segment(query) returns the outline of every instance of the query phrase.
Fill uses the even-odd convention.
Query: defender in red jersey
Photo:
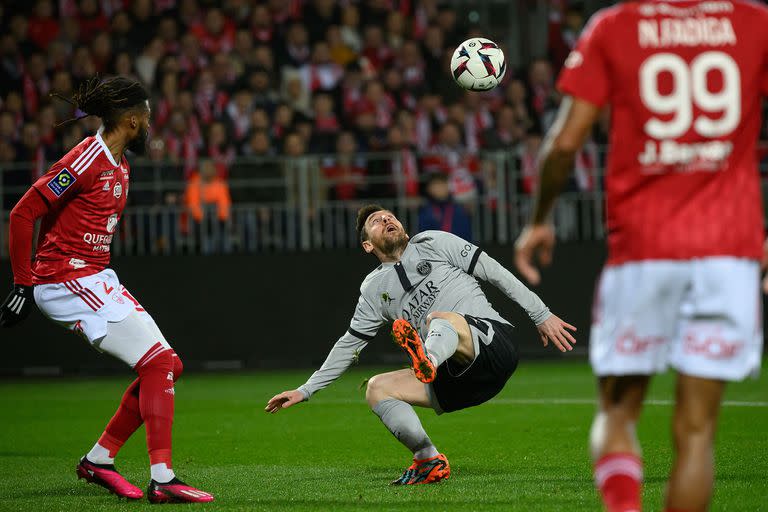
[[[611,105],[611,145],[605,178],[609,258],[597,287],[590,343],[590,359],[599,384],[600,408],[590,434],[596,482],[608,511],[639,510],[642,466],[635,430],[650,376],[671,366],[678,372],[675,414],[673,424],[676,454],[666,497],[667,510],[706,510],[711,499],[714,475],[713,442],[725,381],[739,380],[759,371],[763,346],[759,262],[763,256],[763,215],[756,147],[761,121],[761,98],[768,94],[768,9],[760,3],[743,0],[628,1],[597,13],[565,63],[557,86],[566,96],[542,151],[541,182],[532,220],[516,242],[516,263],[521,273],[534,284],[541,279],[531,260],[537,255],[542,264],[550,263],[555,237],[547,217],[570,172],[575,152],[585,141],[603,106]]]
[[[99,116],[104,125],[95,136],[86,138],[66,155],[32,186],[10,213],[10,251],[15,283],[14,289],[0,308],[0,326],[10,327],[28,316],[33,300],[45,316],[84,338],[98,350],[117,357],[136,371],[139,376],[127,389],[116,412],[98,441],[76,466],[77,477],[101,486],[121,497],[138,500],[144,494],[118,473],[113,460],[125,442],[143,423],[146,427],[151,477],[147,498],[152,502],[211,502],[214,496],[185,484],[176,478],[171,462],[171,431],[174,409],[174,383],[183,372],[183,365],[149,314],[119,281],[115,272],[106,268],[110,260],[110,244],[126,202],[129,186],[130,169],[124,154],[125,149],[138,153],[145,152],[150,113],[147,92],[138,81],[119,77],[100,82],[96,79],[83,84],[71,103],[87,114]],[[35,261],[30,265],[34,223],[40,217],[41,224]]]

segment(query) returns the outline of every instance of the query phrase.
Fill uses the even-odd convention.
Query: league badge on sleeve
[[[73,174],[67,169],[63,168],[57,175],[48,182],[47,186],[57,197],[62,195],[76,180]]]

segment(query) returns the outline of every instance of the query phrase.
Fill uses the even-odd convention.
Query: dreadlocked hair
[[[106,132],[110,132],[116,127],[119,120],[124,113],[132,109],[143,106],[149,98],[149,94],[140,82],[127,78],[118,76],[101,81],[98,77],[84,81],[70,99],[54,92],[50,95],[65,101],[86,114],[60,123],[57,127],[71,123],[90,116],[96,116],[101,118]]]

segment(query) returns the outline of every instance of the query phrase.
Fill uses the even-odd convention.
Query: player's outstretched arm
[[[537,326],[538,331],[544,346],[546,347],[550,341],[562,352],[570,351],[573,347],[571,346],[577,342],[568,330],[576,332],[576,327],[564,321],[552,313],[546,320]]]
[[[265,409],[265,412],[274,413],[292,406],[305,400],[304,394],[297,389],[296,390],[286,391],[282,392],[270,399]]]
[[[536,285],[541,281],[540,273],[534,265],[534,260],[545,266],[551,263],[555,240],[554,228],[549,224],[548,220],[555,201],[562,191],[573,168],[575,155],[584,143],[597,119],[600,108],[586,101],[568,96],[563,99],[555,122],[547,135],[540,154],[540,179],[534,202],[534,209],[531,219],[518,238],[515,245],[515,265],[523,277],[531,284]]]

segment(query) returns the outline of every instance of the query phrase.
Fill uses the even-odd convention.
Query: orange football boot
[[[426,459],[418,460],[414,460],[412,465],[397,479],[391,482],[391,485],[415,485],[420,484],[435,483],[449,478],[451,473],[449,462],[444,454],[440,454],[436,456]]]
[[[392,332],[392,337],[395,342],[404,349],[411,361],[411,365],[418,380],[424,383],[431,383],[436,378],[436,369],[433,363],[427,356],[424,344],[421,339],[417,331],[413,328],[409,322],[403,319],[398,319],[393,323]]]

